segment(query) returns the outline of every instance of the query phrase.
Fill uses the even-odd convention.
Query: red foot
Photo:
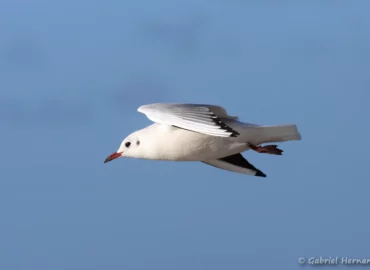
[[[283,150],[282,150],[278,148],[277,149],[277,145],[271,145],[261,146],[257,146],[250,144],[249,143],[249,147],[253,150],[259,153],[263,153],[277,155],[282,155]]]

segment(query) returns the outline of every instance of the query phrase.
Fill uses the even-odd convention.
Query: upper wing
[[[171,125],[196,132],[213,136],[226,137],[235,137],[239,135],[239,133],[228,126],[220,118],[237,119],[237,117],[230,116],[227,114],[226,110],[219,106],[194,104],[175,104],[157,103],[155,104],[144,105],[138,108],[138,112],[145,114],[149,119],[157,123]]]

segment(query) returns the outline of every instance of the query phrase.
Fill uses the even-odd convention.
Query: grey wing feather
[[[245,174],[262,177],[266,177],[266,176],[262,171],[258,169],[250,163],[239,153],[234,155],[229,156],[215,160],[213,160],[201,161],[204,163],[224,170]]]
[[[140,106],[137,111],[145,114],[148,118],[154,122],[171,125],[196,132],[213,136],[228,137],[235,137],[239,135],[239,133],[228,126],[221,120],[222,118],[229,119],[237,119],[237,117],[229,116],[224,108],[214,105],[192,104],[158,103],[155,104],[151,104]]]

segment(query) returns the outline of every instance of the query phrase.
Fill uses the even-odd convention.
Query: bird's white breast
[[[165,160],[190,161],[211,160],[242,152],[248,149],[247,143],[242,143],[234,138],[228,138],[212,136],[207,135],[186,130],[166,125],[156,123],[140,131],[143,137],[141,140],[142,154],[141,158]]]

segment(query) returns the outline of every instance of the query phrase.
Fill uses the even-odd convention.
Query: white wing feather
[[[228,115],[225,109],[219,106],[212,105],[190,104],[177,104],[157,103],[155,104],[151,104],[140,106],[137,111],[145,114],[148,118],[154,122],[164,124],[171,125],[196,132],[213,136],[226,137],[235,137],[239,135],[239,133],[228,126],[221,119],[237,119],[237,117]]]

